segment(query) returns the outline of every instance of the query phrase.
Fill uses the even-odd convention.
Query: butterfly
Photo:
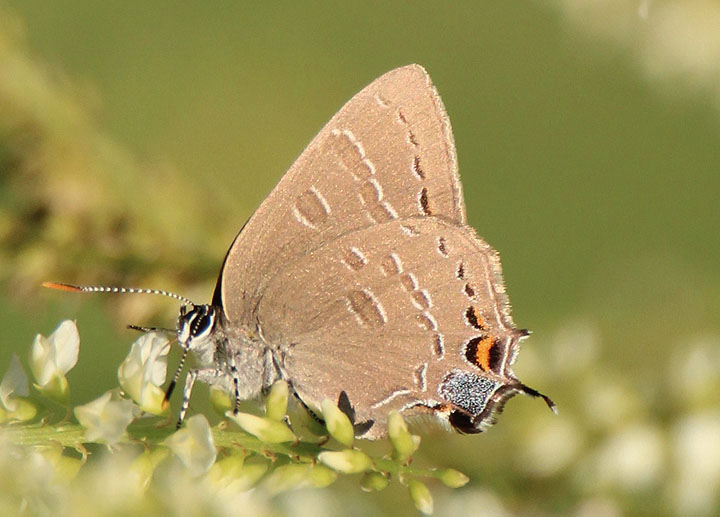
[[[183,301],[177,325],[178,342],[185,352],[194,354],[197,366],[187,373],[178,426],[184,419],[196,380],[225,389],[235,402],[262,397],[276,380],[285,380],[299,404],[319,419],[322,401],[329,398],[354,419],[356,436],[373,440],[387,435],[387,413],[396,409],[408,422],[474,434],[487,428],[508,399],[519,393],[543,398],[552,410],[556,407],[549,398],[519,381],[511,370],[521,342],[530,333],[513,325],[497,252],[468,226],[451,125],[441,100],[426,71],[420,65],[410,65],[387,72],[353,97],[320,131],[237,235],[224,260],[211,303],[200,305],[163,291]],[[113,288],[53,285],[80,290],[109,290]],[[119,288],[126,292],[159,292],[151,290]]]

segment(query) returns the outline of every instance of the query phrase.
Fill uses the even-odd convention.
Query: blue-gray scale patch
[[[439,393],[447,400],[465,410],[470,414],[474,416],[479,414],[484,409],[488,399],[497,387],[497,383],[489,379],[477,375],[471,372],[467,372],[458,370],[455,370],[448,374],[439,389]]]

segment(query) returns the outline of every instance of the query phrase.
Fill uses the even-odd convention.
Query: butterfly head
[[[177,325],[178,344],[185,350],[195,352],[201,359],[208,353],[211,358],[215,348],[215,336],[217,317],[218,311],[211,305],[204,305],[186,304],[181,307]]]

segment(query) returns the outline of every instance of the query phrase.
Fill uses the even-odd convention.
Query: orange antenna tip
[[[60,283],[54,282],[43,282],[42,285],[43,287],[53,289],[74,292],[82,292],[83,290],[77,286],[69,284]]]

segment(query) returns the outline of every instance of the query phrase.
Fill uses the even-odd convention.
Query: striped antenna
[[[153,327],[133,325],[128,323],[127,328],[131,330],[134,330],[145,333],[152,332],[156,332],[169,334],[173,334],[177,332],[177,330],[163,327]]]
[[[73,292],[100,293],[137,294],[151,294],[160,295],[176,299],[188,305],[194,305],[192,301],[180,295],[162,290],[142,288],[113,287],[111,286],[79,286],[70,284],[51,282],[43,282],[42,286],[48,288]]]

